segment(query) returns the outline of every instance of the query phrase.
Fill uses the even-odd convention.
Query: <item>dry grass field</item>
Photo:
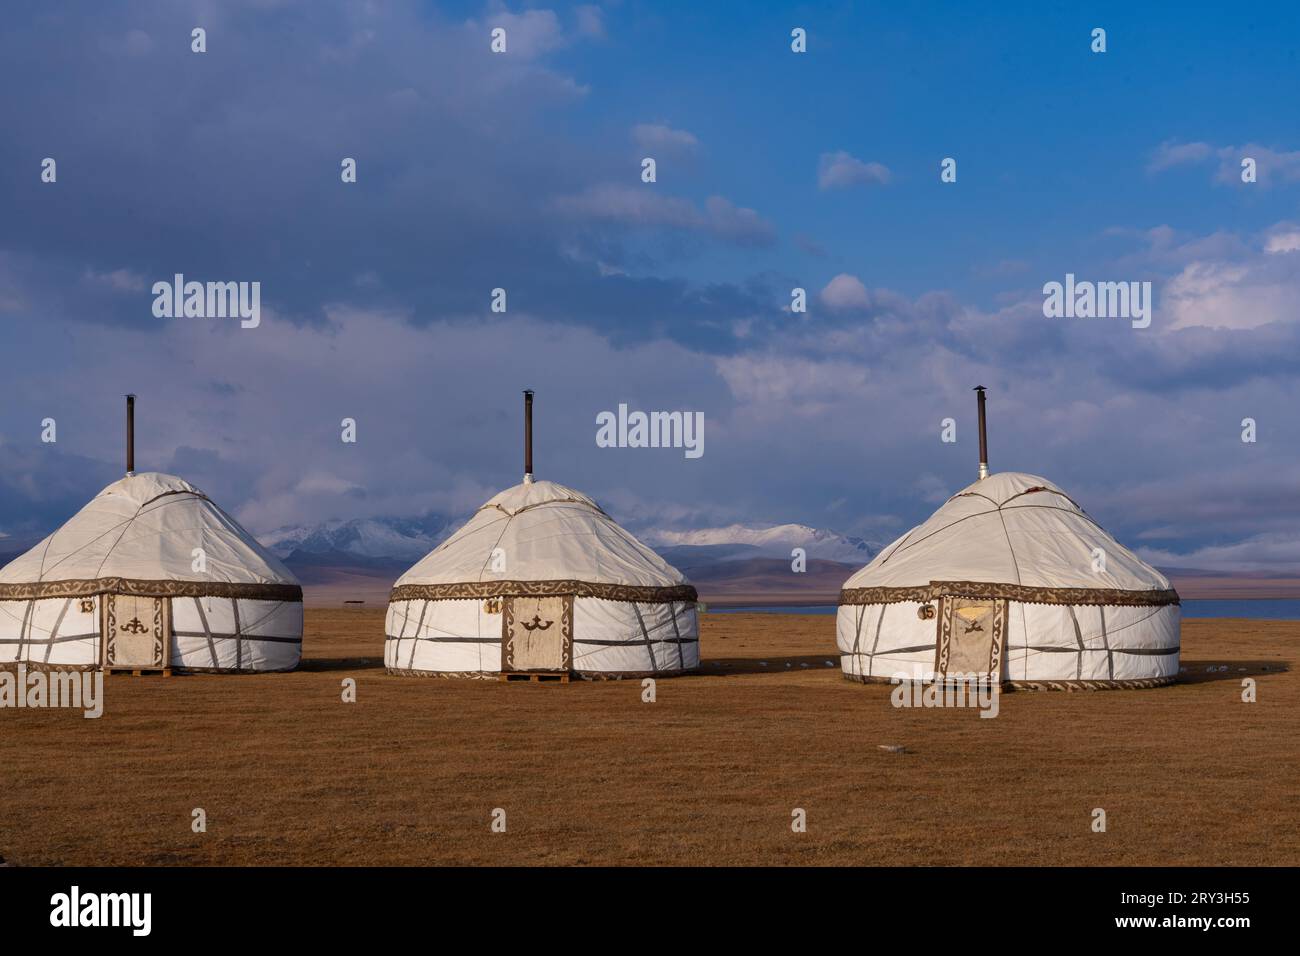
[[[304,668],[292,674],[238,676],[108,677],[103,719],[85,721],[78,712],[0,710],[0,854],[16,865],[395,864],[1085,864],[1300,864],[1297,729],[1300,677],[1290,669],[1300,642],[1300,623],[1223,620],[1184,623],[1185,683],[1156,690],[1006,694],[997,720],[979,719],[975,711],[893,709],[887,687],[846,683],[834,663],[833,616],[711,614],[703,617],[704,674],[659,682],[657,703],[642,703],[639,681],[543,685],[389,677],[381,667],[382,613],[374,610],[308,610]],[[1241,703],[1241,677],[1258,679],[1258,703]],[[341,703],[340,681],[356,677],[359,700]],[[1108,833],[1090,832],[1094,807],[1108,812]],[[794,807],[807,810],[808,832],[790,832]],[[208,832],[191,833],[191,810],[206,810]],[[507,811],[507,833],[490,833],[491,812]]]

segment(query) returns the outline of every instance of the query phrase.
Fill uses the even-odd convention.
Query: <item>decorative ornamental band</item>
[[[1004,680],[1000,682],[1002,690],[1021,691],[1096,691],[1114,689],[1144,689],[1168,686],[1179,681],[1178,675],[1149,678],[1081,680],[1047,679]],[[894,677],[886,675],[863,675],[844,673],[845,680],[868,684],[881,684],[898,683]]]
[[[913,602],[918,603],[930,602],[944,595],[1007,600],[1022,603],[1060,605],[1165,606],[1181,604],[1176,590],[1139,590],[1096,588],[1041,587],[992,582],[953,582],[935,581],[928,585],[916,587],[884,587],[846,588],[841,591],[840,605],[868,605]]]
[[[76,597],[87,597],[109,593],[147,597],[210,597],[289,602],[302,602],[302,588],[298,585],[270,583],[240,583],[190,580],[145,580],[116,577],[103,577],[92,579],[64,580],[25,583],[0,584],[0,600],[23,600]]]
[[[579,597],[638,603],[697,602],[697,590],[691,585],[659,586],[640,586],[563,580],[519,581],[504,580],[441,584],[410,584],[393,587],[389,601],[415,600],[478,599],[509,596],[539,597],[569,595]]]

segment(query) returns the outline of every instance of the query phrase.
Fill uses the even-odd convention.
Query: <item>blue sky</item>
[[[1300,15],[1287,5],[928,4],[374,4],[253,1],[14,6],[0,43],[0,348],[15,356],[0,413],[0,532],[16,540],[48,531],[120,471],[120,394],[140,393],[141,466],[182,472],[256,530],[333,518],[463,512],[518,478],[518,389],[538,388],[539,473],[585,489],[634,529],[799,522],[888,541],[973,478],[972,384],[991,387],[993,468],[1039,472],[1061,485],[1122,539],[1159,564],[1292,573],[1300,563],[1300,428],[1295,421],[1300,363],[1300,125],[1296,112]],[[261,281],[265,321],[253,331],[222,320],[154,318],[150,285],[178,271],[194,279]],[[635,408],[700,410],[706,415],[706,455],[595,447],[595,415],[625,402]],[[1119,320],[1044,319],[1041,287],[1070,273],[1098,281],[1152,281],[1156,314],[1146,331]],[[487,311],[491,288],[508,289],[507,315]],[[792,287],[808,289],[808,314],[788,312]],[[342,417],[358,419],[358,444],[338,441]],[[343,156],[358,159],[358,183],[339,182]],[[507,29],[508,53],[487,50],[492,27]],[[208,29],[208,53],[190,53],[192,27]],[[938,441],[944,417],[960,423],[955,446]],[[808,53],[790,52],[791,28],[808,30]],[[1258,159],[1258,182],[1239,182],[1245,155]],[[957,159],[958,182],[939,182],[940,160]],[[640,160],[657,160],[658,183],[640,183]],[[45,156],[58,160],[58,183],[39,182]],[[58,421],[58,443],[40,443],[43,418]],[[1092,28],[1107,29],[1107,53],[1090,52]],[[1258,442],[1240,441],[1242,418],[1258,420]]]
[[[1148,150],[1163,140],[1197,141],[1211,128],[1223,142],[1237,143],[1268,136],[1292,139],[1300,14],[1282,5],[1257,7],[1167,5],[1141,14],[1131,5],[1001,4],[996,15],[976,4],[956,4],[851,4],[804,7],[733,4],[653,16],[631,15],[637,41],[572,54],[605,95],[590,97],[574,114],[573,133],[602,129],[611,140],[647,115],[667,117],[702,140],[701,157],[681,177],[662,180],[698,200],[716,188],[780,224],[785,240],[763,254],[727,250],[681,271],[704,282],[722,275],[738,280],[760,268],[791,272],[818,286],[838,272],[835,263],[791,253],[790,233],[805,230],[842,261],[864,265],[864,280],[916,296],[940,285],[991,306],[1002,286],[991,273],[1004,258],[1047,263],[1103,260],[1114,245],[1080,241],[1141,214],[1182,229],[1209,233],[1228,222],[1261,228],[1275,221],[1275,205],[1221,189],[1188,201],[1195,174],[1158,179],[1144,175]],[[838,150],[885,163],[895,175],[891,189],[819,193],[809,154]],[[801,24],[812,34],[808,56],[785,56],[789,25]],[[940,185],[935,170],[943,156],[959,157],[959,191]],[[1090,54],[1090,30],[1101,24],[1108,28],[1108,53]],[[1276,29],[1278,15],[1291,19],[1291,29]]]

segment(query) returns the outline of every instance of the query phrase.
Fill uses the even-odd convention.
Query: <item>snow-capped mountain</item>
[[[637,528],[633,533],[696,583],[709,601],[756,603],[768,598],[785,603],[833,603],[844,578],[876,556],[880,545],[832,531],[794,524],[770,527],[733,526],[680,531]],[[258,537],[260,541],[284,561],[304,585],[319,595],[335,593],[382,604],[396,577],[447,538],[468,516],[451,519],[437,513],[415,518],[381,517],[283,527]],[[797,547],[805,549],[807,561],[806,573],[791,573],[791,550]]]
[[[366,559],[388,559],[412,562],[424,556],[454,531],[460,522],[437,514],[429,514],[419,518],[378,517],[374,518],[330,521],[315,525],[286,526],[258,537],[261,543],[282,559],[294,554],[305,555],[343,554]]]
[[[882,545],[832,531],[799,524],[787,524],[761,528],[733,524],[727,527],[677,531],[646,531],[641,536],[643,541],[667,557],[705,556],[714,561],[734,560],[755,557],[769,557],[789,560],[794,547],[804,548],[808,559],[831,561],[858,566],[868,563],[879,551]]]
[[[809,559],[831,561],[859,566],[868,562],[881,549],[879,544],[829,530],[798,524],[758,527],[736,524],[725,527],[681,531],[649,529],[637,532],[642,541],[659,552],[715,562],[763,557],[789,560],[792,548],[803,547]],[[261,543],[283,559],[293,555],[349,555],[366,559],[418,560],[447,538],[464,521],[435,513],[415,518],[383,517],[328,521],[314,525],[286,526],[259,536]]]

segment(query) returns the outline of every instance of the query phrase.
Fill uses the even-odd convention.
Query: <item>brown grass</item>
[[[380,669],[381,611],[310,610],[303,670],[281,675],[108,678],[103,719],[51,711],[0,711],[0,852],[15,864],[1087,864],[1297,864],[1300,860],[1295,732],[1300,678],[1291,670],[1300,624],[1241,620],[1191,621],[1183,626],[1188,683],[1150,691],[1007,694],[998,719],[979,719],[974,711],[899,710],[889,706],[890,688],[845,682],[834,662],[832,616],[710,615],[703,618],[704,675],[659,681],[657,703],[642,703],[640,682],[540,685],[389,677]],[[497,806],[507,810],[508,833],[491,834],[489,816]],[[1257,677],[1259,702],[1242,704],[1240,680]],[[340,681],[357,679],[359,702],[340,702]],[[1090,832],[1093,807],[1108,811],[1108,833]],[[807,810],[808,833],[791,833],[791,809]],[[194,807],[207,811],[208,833],[190,832]],[[880,744],[904,744],[907,753],[885,753]]]

